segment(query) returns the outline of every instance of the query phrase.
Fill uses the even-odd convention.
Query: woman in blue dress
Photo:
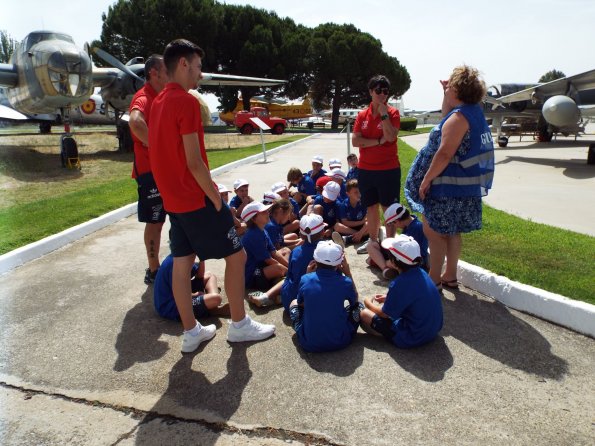
[[[406,180],[405,195],[412,209],[423,214],[424,232],[429,242],[430,256],[430,276],[438,288],[458,288],[457,267],[462,245],[461,233],[480,229],[482,224],[482,204],[481,197],[486,195],[492,184],[494,168],[493,141],[480,104],[486,94],[486,87],[477,70],[468,66],[455,67],[448,81],[440,81],[444,91],[442,107],[443,119],[431,132],[426,146],[419,152],[412,165]],[[445,257],[447,265],[442,273]]]

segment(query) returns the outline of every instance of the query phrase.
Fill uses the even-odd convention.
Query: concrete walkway
[[[0,439],[2,444],[44,443],[59,444],[271,444],[289,443],[366,445],[371,444],[592,444],[595,400],[595,344],[594,340],[513,310],[467,289],[444,293],[445,324],[440,337],[431,344],[415,350],[398,350],[381,339],[359,332],[350,348],[330,354],[308,354],[297,348],[290,324],[280,308],[249,311],[255,318],[277,324],[277,336],[261,343],[231,345],[226,342],[227,320],[208,320],[218,325],[218,335],[192,356],[179,353],[181,325],[155,317],[152,306],[152,289],[141,282],[145,265],[141,226],[134,215],[12,271],[0,277]],[[230,186],[234,178],[245,177],[251,181],[251,195],[257,199],[275,181],[284,180],[289,166],[307,167],[313,154],[346,158],[345,135],[327,135],[310,139],[269,158],[270,163],[245,165],[216,179]],[[364,257],[347,248],[354,279],[362,296],[385,292],[387,283],[365,267]],[[223,261],[208,261],[207,268],[222,277]],[[162,256],[167,254],[165,231]]]

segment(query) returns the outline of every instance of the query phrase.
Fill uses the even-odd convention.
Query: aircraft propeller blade
[[[93,47],[92,50],[94,54],[95,54],[103,60],[113,66],[119,69],[130,76],[144,84],[144,80],[131,70],[119,60],[105,51],[97,47]]]

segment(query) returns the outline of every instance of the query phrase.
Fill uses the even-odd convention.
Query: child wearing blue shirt
[[[194,263],[191,274],[192,305],[194,314],[197,319],[213,315],[229,316],[229,303],[221,306],[222,298],[218,291],[217,281],[216,276],[209,272],[205,272],[205,262]],[[170,253],[163,261],[155,279],[154,286],[154,306],[157,313],[162,317],[173,320],[179,321],[180,317],[176,305],[174,298],[172,285],[173,263],[173,257]]]
[[[275,200],[274,200],[269,210],[270,218],[264,229],[269,236],[275,248],[284,258],[288,259],[291,251],[295,246],[299,245],[301,241],[296,233],[284,234],[284,225],[290,217],[291,211],[291,206],[289,201],[285,199],[280,198]]]
[[[361,195],[359,189],[357,180],[348,180],[346,186],[346,191],[348,199],[343,201],[339,206],[339,221],[335,225],[334,230],[338,232],[343,238],[343,242],[346,246],[351,243],[358,243],[364,241],[368,238],[368,231],[366,215],[368,209],[361,204]]]
[[[289,187],[294,186],[297,188],[297,192],[293,193],[293,197],[300,206],[303,206],[306,202],[307,197],[316,195],[315,182],[307,175],[303,175],[300,169],[294,167],[289,170],[287,176],[287,180],[289,183]]]
[[[285,310],[289,311],[289,306],[292,301],[296,299],[301,277],[306,273],[307,268],[313,257],[314,251],[321,237],[325,227],[322,217],[316,214],[311,214],[303,217],[300,221],[300,233],[303,240],[303,244],[297,247],[291,252],[287,274],[281,290],[281,299]]]
[[[344,171],[343,172],[340,168],[336,168],[331,170],[327,175],[329,177],[340,186],[340,191],[339,196],[337,200],[338,202],[342,202],[348,198],[346,191],[346,184],[345,186],[346,175]]]
[[[245,286],[259,291],[248,293],[248,300],[256,306],[265,306],[280,302],[279,294],[283,283],[282,279],[287,271],[287,260],[276,251],[268,235],[264,229],[269,220],[269,215],[268,211],[271,206],[258,202],[253,202],[246,205],[242,213],[242,218],[247,224],[248,228],[242,239],[242,243],[247,254],[247,258],[245,266]]]
[[[329,181],[324,187],[321,195],[316,196],[311,205],[308,213],[315,213],[323,217],[323,221],[327,224],[327,228],[324,234],[323,238],[329,238],[337,221],[338,215],[338,205],[337,201],[340,191],[340,185],[333,181]]]
[[[420,267],[421,259],[419,246],[413,238],[405,235],[400,235],[395,238],[388,238],[382,241],[381,246],[391,253],[391,259],[387,261],[388,266],[397,270],[400,274],[390,283],[387,295],[377,295],[373,298],[365,298],[366,309],[361,311],[361,324],[364,329],[374,335],[383,336],[390,342],[400,348],[412,348],[422,345],[431,341],[437,336],[443,325],[443,311],[439,292],[427,273]]]
[[[348,155],[347,159],[349,167],[349,169],[347,175],[347,181],[351,180],[352,179],[358,179],[359,170],[358,167],[358,158],[356,154],[352,153]]]
[[[275,182],[271,188],[272,192],[276,193],[282,198],[289,200],[292,210],[292,214],[288,224],[284,225],[284,233],[297,232],[299,229],[299,221],[298,221],[301,217],[301,210],[299,205],[290,195],[286,185],[282,182]]]
[[[308,171],[307,174],[312,180],[315,183],[322,176],[326,175],[327,171],[323,169],[323,157],[319,155],[315,155],[311,160],[312,170]]]
[[[252,197],[249,196],[249,184],[247,180],[243,179],[236,179],[233,185],[236,195],[230,200],[229,205],[232,211],[232,214],[237,217],[241,216],[242,211],[247,204],[254,201]]]
[[[344,257],[343,248],[331,241],[320,241],[315,248],[313,256],[315,261],[310,264],[307,274],[303,276],[300,282],[297,298],[291,302],[289,312],[300,346],[305,350],[311,352],[318,352],[338,350],[347,346],[351,343],[359,325],[359,317],[361,306],[357,299],[357,294],[350,273],[349,266]]]

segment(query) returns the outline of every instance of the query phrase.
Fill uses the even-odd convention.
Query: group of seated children
[[[232,212],[246,253],[245,280],[249,302],[260,307],[281,303],[290,316],[300,344],[306,351],[327,351],[343,348],[351,342],[360,323],[366,331],[385,337],[399,347],[413,347],[428,342],[436,336],[442,325],[442,309],[438,291],[424,270],[427,263],[427,241],[424,236],[421,222],[397,202],[384,211],[385,225],[402,229],[403,234],[395,238],[387,238],[357,252],[369,252],[368,265],[379,267],[385,279],[391,279],[388,295],[365,299],[365,306],[359,302],[344,251],[346,244],[364,242],[368,237],[365,207],[361,204],[357,178],[357,156],[349,155],[351,179],[341,169],[341,163],[336,158],[330,161],[328,174],[323,168],[323,159],[317,155],[312,161],[312,170],[305,174],[295,167],[288,174],[289,187],[282,182],[275,182],[260,202],[249,196],[249,181],[240,178],[234,182],[235,196],[229,201],[229,191],[224,185],[218,184],[220,195]],[[204,272],[204,261],[193,269],[193,306],[197,318],[210,314],[223,314],[230,311],[227,306],[222,306],[215,276]],[[179,318],[171,290],[171,259],[169,255],[163,263],[155,283],[155,308],[160,315],[174,319]],[[289,190],[294,185],[297,189],[292,198]]]

